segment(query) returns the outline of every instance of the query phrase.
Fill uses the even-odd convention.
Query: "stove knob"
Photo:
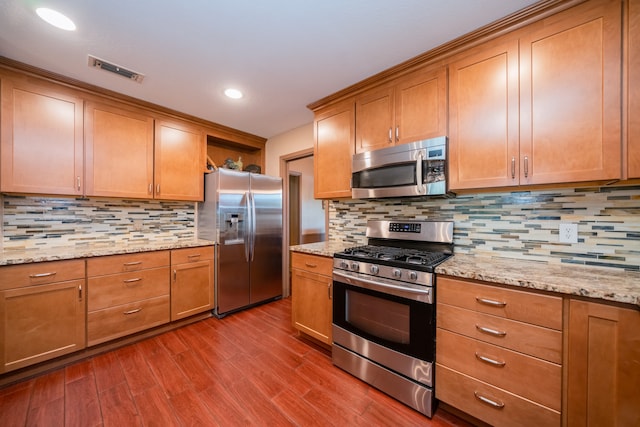
[[[376,275],[379,273],[379,267],[376,265],[372,265],[371,264],[370,269],[371,274]]]
[[[340,267],[344,269],[348,269],[349,267],[349,265],[347,261],[341,261],[340,263]]]
[[[413,271],[412,270],[409,274],[410,281],[411,280],[417,280],[418,276],[417,272]]]
[[[351,265],[351,269],[355,271],[359,271],[359,263],[355,262],[354,261]]]
[[[402,274],[401,270],[397,269],[393,269],[392,273],[394,277],[399,278],[401,278]]]

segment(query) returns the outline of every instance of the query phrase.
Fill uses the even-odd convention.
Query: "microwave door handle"
[[[425,194],[425,188],[423,183],[424,179],[423,179],[425,171],[423,169],[424,159],[424,155],[422,151],[419,151],[417,155],[416,164],[416,174],[417,186],[419,194]]]

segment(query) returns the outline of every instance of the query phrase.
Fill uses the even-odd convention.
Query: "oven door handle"
[[[333,271],[333,280],[339,282],[358,287],[396,296],[407,299],[420,302],[432,304],[432,293],[430,287],[422,287],[418,288],[407,286],[401,286],[390,283],[373,280],[338,271]]]

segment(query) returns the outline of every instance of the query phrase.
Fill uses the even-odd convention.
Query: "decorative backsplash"
[[[628,186],[540,191],[526,191],[462,195],[449,199],[434,199],[415,201],[409,199],[343,200],[332,201],[329,205],[329,240],[350,242],[354,244],[366,244],[365,230],[367,219],[409,219],[454,221],[454,238],[455,252],[495,257],[514,258],[553,263],[567,263],[611,267],[640,271],[640,186]],[[578,223],[578,244],[559,243],[559,223]]]
[[[195,204],[191,202],[182,202],[143,200],[130,200],[95,198],[62,198],[2,195],[2,250],[29,250],[45,246],[50,248],[74,245],[103,245],[108,246],[124,243],[144,244],[150,241],[159,242],[180,239],[193,239],[195,235]]]

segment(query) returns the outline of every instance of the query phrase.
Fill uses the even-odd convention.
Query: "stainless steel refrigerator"
[[[283,228],[282,205],[282,178],[224,169],[220,169],[205,176],[205,201],[198,204],[197,215],[198,237],[218,242],[215,272],[215,305],[214,314],[219,317],[247,307],[281,297],[282,293],[282,244]]]

